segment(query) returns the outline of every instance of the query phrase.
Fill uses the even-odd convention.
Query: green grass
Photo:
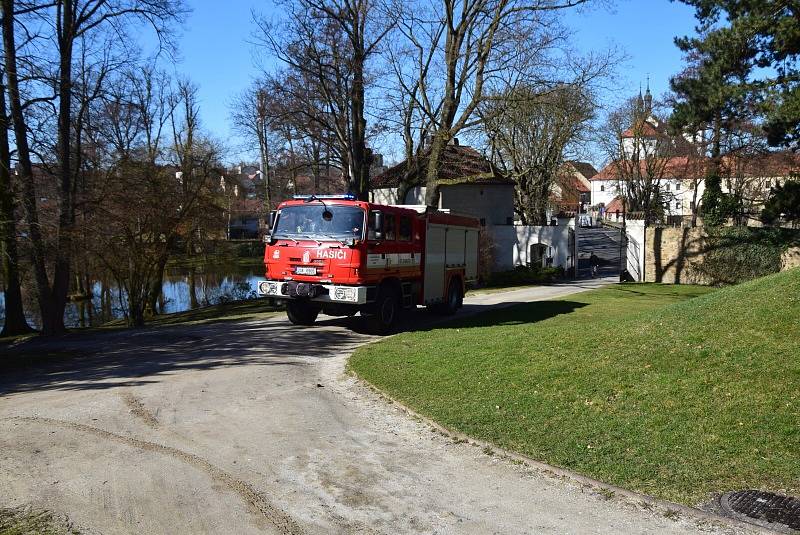
[[[65,520],[56,518],[51,512],[35,510],[29,508],[7,509],[0,508],[0,535],[71,535],[80,533],[67,524]]]
[[[349,362],[352,370],[384,391],[447,427],[561,467],[566,467],[600,480],[692,506],[705,501],[715,493],[740,488],[761,488],[797,494],[800,489],[800,269],[715,291],[693,286],[617,285],[553,301],[526,304],[473,317],[432,331],[407,333],[359,349]]]

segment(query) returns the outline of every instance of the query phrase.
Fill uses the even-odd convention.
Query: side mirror
[[[383,240],[383,214],[381,211],[375,210],[370,212],[368,234],[368,239],[373,240]]]

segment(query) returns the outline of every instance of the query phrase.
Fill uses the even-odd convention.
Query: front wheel
[[[369,332],[373,334],[381,335],[389,333],[395,325],[400,314],[400,299],[398,293],[390,288],[381,288],[374,304],[369,313],[365,318]]]
[[[288,318],[292,324],[308,326],[313,325],[320,311],[320,308],[306,301],[290,300],[287,303],[287,314]]]

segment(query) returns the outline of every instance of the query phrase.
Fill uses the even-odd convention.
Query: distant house
[[[560,266],[568,270],[574,266],[574,228],[567,220],[561,220],[559,226],[525,226],[515,224],[514,200],[515,196],[515,182],[506,178],[482,155],[472,147],[459,145],[456,141],[444,149],[438,178],[439,190],[438,208],[472,216],[480,220],[483,231],[483,243],[491,244],[493,264],[491,271],[506,271],[520,265]],[[419,160],[411,162],[410,168],[417,171],[409,173],[407,161],[400,163],[373,177],[370,201],[382,204],[425,204],[426,188],[425,183],[428,155],[424,151]],[[566,181],[573,187],[575,183],[575,176]]]
[[[470,215],[479,219],[482,226],[505,225],[514,225],[514,182],[501,176],[499,172],[488,160],[472,147],[460,145],[456,142],[445,147],[442,157],[439,178],[439,201],[438,208]],[[425,204],[426,188],[425,183],[428,155],[424,153],[413,169],[419,169],[420,173],[411,173],[406,181],[409,186],[402,199],[398,198],[402,193],[399,188],[407,171],[407,163],[403,162],[392,167],[372,179],[371,201],[383,204]]]
[[[596,175],[597,171],[592,164],[586,162],[568,161],[561,166],[551,194],[552,203],[556,212],[574,212],[579,208],[581,213],[585,213],[591,204],[591,178]]]
[[[704,179],[709,171],[711,161],[696,144],[698,135],[670,136],[664,125],[651,115],[652,97],[648,88],[644,96],[639,95],[637,117],[631,126],[621,134],[621,143],[625,159],[610,162],[590,179],[590,205],[607,219],[621,219],[625,211],[620,185],[629,170],[622,174],[621,169],[632,165],[638,160],[640,167],[639,176],[653,176],[657,182],[665,219],[676,221],[688,219],[699,210],[705,187]],[[800,172],[800,155],[789,151],[751,152],[740,151],[722,158],[720,171],[723,192],[735,193],[742,201],[745,214],[755,224],[772,187]],[[658,156],[664,149],[673,154]]]

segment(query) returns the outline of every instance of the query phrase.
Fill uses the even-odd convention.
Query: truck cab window
[[[404,241],[411,241],[412,237],[412,222],[411,218],[404,216],[400,218],[399,225],[399,240]]]
[[[396,218],[394,214],[386,214],[385,219],[384,230],[385,240],[390,241],[394,241],[396,238]]]

